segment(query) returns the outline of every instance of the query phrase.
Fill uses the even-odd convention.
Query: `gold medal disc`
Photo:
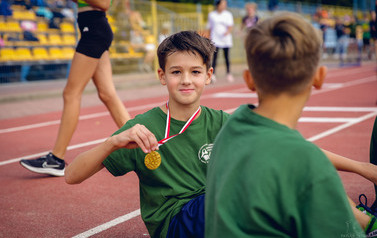
[[[153,151],[149,153],[145,156],[145,158],[144,162],[146,167],[151,170],[155,170],[156,169],[160,166],[161,162],[161,157],[159,153],[155,151]]]

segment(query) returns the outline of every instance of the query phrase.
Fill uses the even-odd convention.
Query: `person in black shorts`
[[[74,0],[78,5],[78,16],[77,20],[81,35],[72,62],[67,82],[63,92],[64,106],[57,138],[54,146],[51,152],[44,156],[35,159],[27,160],[21,160],[20,164],[30,171],[43,174],[48,174],[54,176],[64,176],[65,164],[64,158],[67,148],[75,130],[78,122],[82,94],[88,82],[92,79],[97,89],[100,100],[105,104],[117,126],[121,128],[130,117],[120,98],[117,96],[112,77],[112,69],[109,54],[109,48],[113,39],[113,33],[106,17],[106,12],[109,8],[111,4],[111,0]]]

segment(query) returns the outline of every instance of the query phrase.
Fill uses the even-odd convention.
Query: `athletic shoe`
[[[65,161],[61,159],[60,159],[51,153],[50,153],[46,155],[38,158],[37,159],[25,160],[24,159],[20,161],[20,164],[27,169],[33,172],[34,172],[42,174],[48,174],[54,176],[64,176],[65,165]]]
[[[359,197],[359,205],[356,206],[357,210],[358,209],[369,216],[376,216],[377,218],[377,213],[369,207],[367,205],[367,198],[365,194],[360,194]],[[365,200],[365,205],[361,200],[362,196]]]
[[[377,220],[375,216],[373,216],[370,220],[365,230],[366,237],[370,238],[371,237],[377,237],[377,224],[376,220]]]
[[[230,74],[227,74],[227,81],[230,82],[234,82],[234,76],[233,78],[232,74],[228,73]]]

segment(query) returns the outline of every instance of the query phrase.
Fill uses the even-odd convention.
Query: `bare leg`
[[[105,51],[100,59],[98,66],[95,72],[93,77],[93,81],[97,89],[100,100],[103,102],[109,111],[113,119],[119,128],[123,126],[130,118],[130,116],[126,109],[124,105],[118,96],[113,82],[111,64],[108,51]]]
[[[356,204],[348,197],[349,202],[351,206],[351,208],[357,221],[358,221],[363,230],[365,230],[371,218],[372,217],[370,217],[362,212],[356,208]]]
[[[67,148],[75,130],[77,125],[81,104],[81,99],[84,88],[92,77],[97,67],[99,60],[94,58],[88,57],[82,54],[76,52],[72,60],[72,64],[65,88],[63,94],[64,104],[62,116],[58,134],[52,153],[56,156],[62,159],[64,158]]]

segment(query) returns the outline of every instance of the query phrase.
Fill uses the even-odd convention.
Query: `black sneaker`
[[[20,161],[20,164],[27,169],[33,172],[44,174],[47,174],[55,176],[64,176],[65,165],[65,161],[61,159],[58,158],[51,153],[47,154],[47,155],[40,157],[36,159],[26,160],[24,159]]]

